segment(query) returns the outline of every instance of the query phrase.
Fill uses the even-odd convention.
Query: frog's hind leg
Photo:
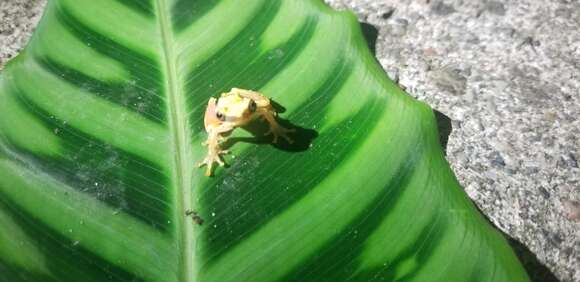
[[[289,144],[293,144],[293,140],[288,136],[288,132],[289,133],[295,132],[295,129],[289,129],[282,126],[277,122],[276,117],[276,113],[272,110],[268,109],[264,109],[260,111],[260,115],[268,122],[270,128],[264,135],[273,135],[273,143],[277,143],[279,137],[284,138]]]

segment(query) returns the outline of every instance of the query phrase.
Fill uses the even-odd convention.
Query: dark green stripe
[[[7,159],[7,153],[3,147],[4,146],[0,146],[0,159]],[[0,143],[7,143],[8,141],[5,137],[0,135],[0,141],[3,141]]]
[[[87,250],[83,247],[82,242],[75,242],[63,236],[58,232],[35,218],[34,216],[23,211],[17,206],[12,203],[6,201],[4,197],[0,195],[0,212],[12,217],[22,230],[33,240],[35,245],[44,256],[46,265],[50,274],[54,277],[58,277],[58,281],[63,282],[76,282],[80,281],[87,282],[118,281],[145,281],[135,274],[126,272],[113,262],[106,261]],[[37,274],[29,274],[25,271],[22,273],[18,273],[19,278],[28,277],[33,279],[43,277]],[[1,272],[0,279],[7,278],[7,273]],[[51,279],[44,280],[27,280],[30,281],[51,281]],[[17,280],[6,280],[9,281],[19,281]]]
[[[153,18],[155,16],[153,4],[151,0],[115,0],[118,2],[135,11],[136,12],[141,14],[145,16]]]
[[[166,121],[166,107],[164,99],[162,75],[158,63],[160,58],[151,58],[126,47],[112,40],[92,29],[77,18],[64,7],[55,12],[55,17],[81,42],[101,54],[115,60],[124,66],[131,76],[129,80],[115,87],[107,88],[107,84],[89,80],[85,77],[55,64],[51,64],[51,70],[59,76],[63,75],[70,82],[81,88],[96,86],[99,91],[96,95],[103,97],[109,97],[110,101],[138,112],[146,113],[145,117],[160,123]],[[88,81],[87,85],[79,84]],[[118,87],[123,88],[120,92]]]
[[[149,91],[146,96],[144,94],[147,90],[138,88],[137,85],[128,82],[118,83],[114,83],[97,80],[86,75],[76,70],[67,67],[54,61],[49,58],[35,58],[38,63],[47,71],[59,76],[62,79],[80,88],[80,89],[98,97],[109,101],[115,104],[120,105],[133,112],[140,114],[147,119],[158,124],[164,122],[158,118],[162,114],[159,110],[158,103],[160,103],[160,99],[154,91]]]
[[[52,157],[37,155],[17,147],[11,148],[31,164],[70,186],[97,199],[122,212],[128,213],[155,228],[165,231],[170,228],[169,201],[168,188],[169,178],[164,174],[159,166],[138,156],[114,147],[78,130],[62,120],[58,119],[29,100],[15,88],[11,88],[11,94],[50,131],[56,132],[65,149],[59,157]]]
[[[0,259],[0,282],[36,282],[40,281],[45,282],[59,282],[55,279],[45,274],[34,273],[23,268],[13,265],[9,264],[5,262]]]
[[[221,1],[217,0],[177,0],[177,1],[172,8],[172,20],[173,28],[174,32],[178,33],[186,28],[190,26],[213,8]]]

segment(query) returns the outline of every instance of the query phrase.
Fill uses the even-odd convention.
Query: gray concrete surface
[[[0,0],[0,71],[9,59],[13,57],[24,47],[28,40],[42,14],[46,0]]]
[[[411,94],[451,118],[453,129],[448,142],[447,157],[467,193],[492,222],[508,235],[521,242],[562,281],[580,281],[580,224],[579,220],[580,184],[580,14],[580,2],[576,0],[520,0],[516,1],[468,0],[443,1],[437,0],[325,0],[338,9],[352,9],[362,22],[370,23],[379,31],[376,46],[377,57],[391,77],[396,79]],[[0,67],[24,46],[38,19],[46,0],[0,0]]]

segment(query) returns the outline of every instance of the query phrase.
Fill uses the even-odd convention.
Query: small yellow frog
[[[258,92],[236,88],[232,88],[230,92],[226,93],[222,93],[218,100],[212,97],[208,102],[205,114],[204,121],[205,129],[208,134],[208,140],[202,144],[208,147],[208,153],[204,160],[198,164],[198,167],[207,166],[205,176],[211,176],[213,164],[217,163],[221,166],[225,166],[220,156],[229,152],[221,149],[220,144],[226,141],[226,136],[230,134],[234,129],[244,126],[259,117],[267,121],[270,127],[266,135],[273,134],[273,143],[277,143],[279,137],[283,138],[290,143],[293,143],[287,134],[296,130],[282,127],[276,120],[277,114],[267,97]]]

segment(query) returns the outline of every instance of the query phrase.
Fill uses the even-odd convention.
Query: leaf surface
[[[463,193],[443,156],[433,113],[428,107],[412,99],[387,78],[368,49],[355,17],[351,13],[333,11],[317,0],[173,0],[52,0],[27,48],[8,65],[0,77],[0,226],[0,277],[9,281],[466,281],[527,281],[527,275],[503,238],[482,217]],[[229,167],[216,169],[214,177],[208,178],[194,164],[205,156],[203,118],[207,100],[234,87],[257,90],[272,98],[280,109],[282,122],[297,129],[294,144],[271,144],[270,139],[254,133],[266,130],[258,123],[248,131],[237,129],[227,143],[236,158],[226,157]],[[192,211],[204,221],[192,219]]]

